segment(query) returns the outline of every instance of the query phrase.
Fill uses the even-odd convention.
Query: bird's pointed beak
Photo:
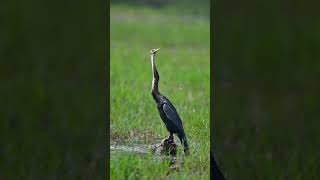
[[[156,52],[161,48],[158,48],[153,51]]]

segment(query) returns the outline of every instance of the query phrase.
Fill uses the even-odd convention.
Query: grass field
[[[110,94],[111,113],[110,130],[111,144],[116,140],[137,140],[146,144],[152,144],[160,139],[167,137],[168,133],[160,118],[154,101],[150,93],[152,77],[149,52],[151,48],[161,48],[156,57],[156,63],[160,75],[159,90],[172,101],[180,115],[190,144],[190,156],[184,157],[181,146],[179,147],[180,153],[177,157],[183,157],[180,171],[174,171],[168,174],[168,162],[160,158],[155,158],[151,155],[142,156],[131,153],[111,153],[110,170],[111,179],[162,179],[166,178],[179,179],[209,179],[210,162],[209,158],[210,142],[210,28],[208,17],[184,14],[175,14],[167,10],[138,7],[131,7],[111,5],[111,67],[110,71],[111,75]]]

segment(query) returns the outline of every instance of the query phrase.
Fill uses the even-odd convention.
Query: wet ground
[[[177,154],[177,151],[178,145],[174,142],[165,141],[161,140],[157,140],[156,143],[152,144],[144,144],[144,141],[135,140],[133,141],[121,141],[111,142],[110,150],[111,154],[114,153],[131,153],[141,155],[151,154],[154,155],[154,158],[162,158],[166,159],[169,158],[169,169],[172,170],[179,170],[181,162],[181,159],[176,158]]]
[[[113,153],[121,152],[125,152],[137,154],[144,154],[151,153],[157,156],[162,155],[167,155],[176,156],[177,146],[178,145],[174,142],[162,141],[158,141],[157,143],[151,144],[146,144],[145,145],[143,141],[136,140],[132,141],[121,141],[111,142],[110,151]]]
[[[143,154],[150,153],[151,146],[149,145],[137,144],[139,145],[122,145],[114,144],[110,146],[110,149],[111,153],[124,152],[132,153],[137,154]]]

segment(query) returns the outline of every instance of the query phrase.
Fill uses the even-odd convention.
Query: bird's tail
[[[180,138],[181,143],[184,147],[184,151],[186,154],[189,149],[189,146],[186,136],[182,136],[184,137]]]

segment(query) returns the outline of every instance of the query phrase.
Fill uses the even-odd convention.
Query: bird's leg
[[[170,144],[168,143],[173,143],[174,141],[173,133],[170,133],[169,137],[168,138],[163,140],[163,143]]]
[[[174,141],[173,133],[170,133],[170,134],[168,138],[169,141],[172,142]]]

